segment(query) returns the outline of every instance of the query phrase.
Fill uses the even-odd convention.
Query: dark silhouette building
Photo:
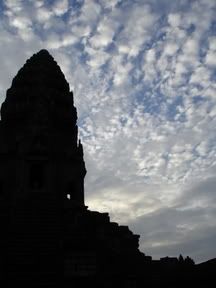
[[[11,86],[7,91],[6,98],[1,107],[0,138],[0,175],[1,217],[3,230],[1,242],[2,252],[2,277],[8,283],[8,287],[12,287],[16,282],[25,287],[63,287],[71,287],[72,283],[79,285],[92,282],[95,286],[108,287],[114,283],[124,286],[135,281],[136,265],[143,256],[138,247],[139,236],[132,233],[127,226],[120,226],[116,223],[111,222],[107,213],[89,211],[84,202],[84,179],[86,172],[82,144],[77,138],[77,114],[73,102],[73,94],[69,89],[69,85],[59,67],[50,54],[45,49],[32,56],[20,70],[13,80]]]
[[[89,210],[84,201],[84,179],[86,172],[82,144],[77,138],[77,114],[73,102],[73,95],[61,70],[50,54],[45,49],[32,56],[20,70],[13,80],[1,108],[0,135],[0,222],[1,226],[0,247],[0,271],[2,287],[44,288],[71,287],[122,287],[126,288],[145,287],[194,287],[194,283],[206,284],[210,274],[213,280],[215,261],[208,262],[195,268],[193,260],[188,257],[186,259],[165,257],[158,261],[152,261],[151,257],[139,251],[139,236],[132,233],[127,226],[122,226],[110,221],[108,213],[101,213]]]

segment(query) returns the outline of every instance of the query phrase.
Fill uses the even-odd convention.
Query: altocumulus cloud
[[[167,255],[176,256],[180,254],[192,256],[197,262],[216,256],[215,246],[216,236],[215,230],[216,208],[215,186],[216,162],[216,31],[216,2],[212,0],[177,1],[159,0],[109,0],[59,0],[53,1],[37,0],[5,0],[0,3],[0,59],[1,63],[0,78],[1,101],[5,98],[5,91],[10,85],[12,78],[28,57],[40,49],[47,48],[56,59],[75,93],[75,104],[78,110],[80,136],[84,145],[85,159],[88,172],[86,179],[86,202],[90,209],[110,212],[113,220],[129,225],[137,233],[141,233],[140,247],[145,253],[157,258]]]

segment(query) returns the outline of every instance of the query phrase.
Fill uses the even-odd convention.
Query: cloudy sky
[[[85,160],[88,172],[86,178],[86,203],[90,209],[109,212],[112,220],[129,226],[131,230],[140,235],[140,249],[155,259],[165,256],[189,255],[198,263],[216,256],[216,114],[216,0],[210,0],[49,0],[2,0],[0,4],[0,98],[2,103],[6,89],[10,87],[12,78],[31,55],[43,48],[48,49],[61,67],[73,91],[79,118],[79,133],[84,146]]]

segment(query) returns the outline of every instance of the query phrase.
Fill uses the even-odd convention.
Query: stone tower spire
[[[11,168],[11,175],[15,187],[8,191],[13,191],[11,196],[14,200],[19,198],[32,197],[34,190],[38,194],[49,195],[52,197],[62,198],[71,200],[70,204],[84,205],[84,193],[83,189],[84,177],[86,172],[83,157],[82,145],[77,138],[77,114],[76,109],[73,104],[73,94],[69,89],[69,85],[64,76],[60,68],[47,50],[42,50],[32,56],[18,72],[12,82],[11,86],[7,91],[6,99],[2,105],[1,111],[0,134],[1,139],[0,153],[14,154],[16,163]],[[10,183],[5,183],[6,187]]]
[[[0,246],[5,247],[4,251],[1,250],[0,270],[7,279],[7,287],[13,287],[15,283],[21,283],[22,287],[61,287],[63,274],[62,267],[63,256],[64,228],[65,212],[85,209],[84,200],[84,179],[86,172],[81,142],[77,140],[77,116],[76,109],[73,104],[73,93],[69,91],[69,86],[60,68],[47,50],[42,50],[32,56],[18,72],[6,94],[6,98],[1,107],[0,138],[0,220],[3,236],[0,240]]]

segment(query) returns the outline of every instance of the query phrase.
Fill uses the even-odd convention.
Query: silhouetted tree
[[[188,256],[187,256],[184,261],[186,265],[195,265],[195,263],[193,259],[192,259]]]
[[[180,254],[178,259],[179,263],[180,264],[184,264],[184,259],[182,255]]]

